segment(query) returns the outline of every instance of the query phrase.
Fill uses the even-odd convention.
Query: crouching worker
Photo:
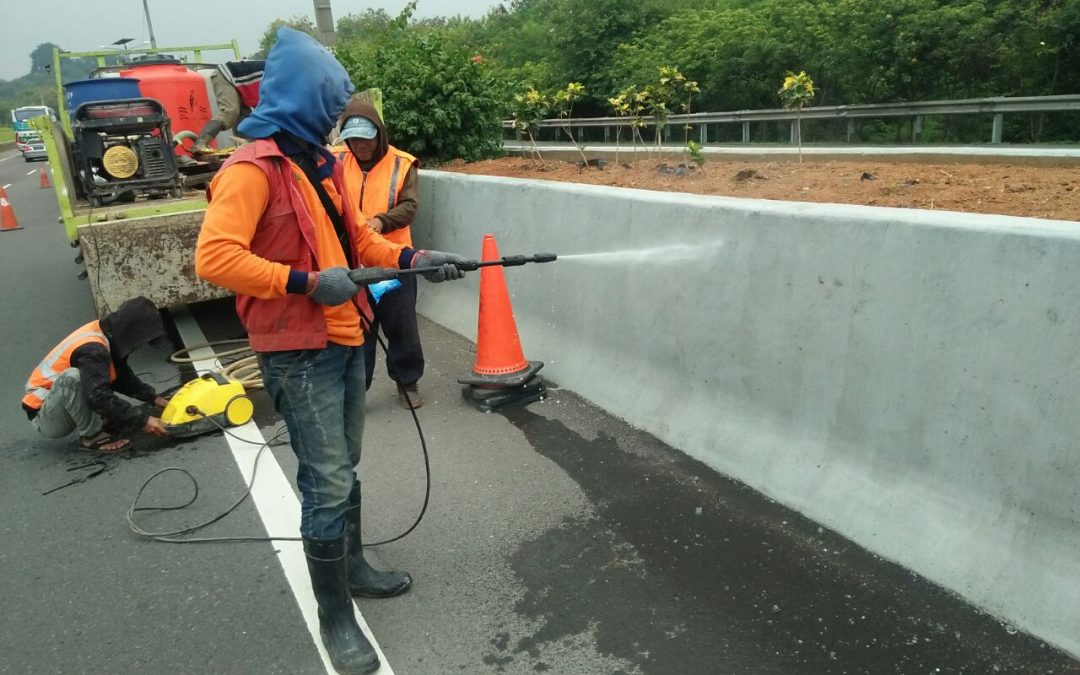
[[[364,558],[361,537],[361,485],[357,476],[365,418],[365,366],[360,311],[368,312],[366,294],[348,277],[348,270],[362,265],[397,268],[430,267],[429,282],[461,278],[464,274],[453,263],[466,261],[459,255],[410,248],[384,239],[360,222],[357,204],[342,203],[342,169],[323,144],[354,90],[347,73],[326,48],[302,32],[282,27],[268,56],[258,105],[238,130],[253,141],[236,150],[217,173],[208,190],[210,200],[195,249],[197,276],[237,293],[237,313],[258,356],[265,388],[286,424],[298,463],[297,484],[301,494],[301,533],[314,595],[317,601],[321,637],[334,667],[341,673],[368,673],[380,667],[376,652],[357,624],[350,595],[382,599],[406,592],[413,581],[409,573],[375,570]]]
[[[141,411],[119,397],[118,393],[164,408],[168,401],[157,395],[153,387],[141,381],[127,364],[128,356],[138,348],[166,334],[158,309],[147,298],[137,297],[122,303],[117,310],[99,321],[92,321],[77,329],[51,350],[32,373],[26,385],[22,405],[34,427],[46,438],[61,438],[77,430],[84,448],[105,453],[123,452],[132,446],[131,440],[108,433],[107,428],[113,430],[141,429],[149,435],[164,436],[168,434],[160,419]]]

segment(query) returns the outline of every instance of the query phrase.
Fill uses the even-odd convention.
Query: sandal
[[[96,436],[91,439],[82,439],[81,444],[83,449],[105,454],[118,453],[130,449],[132,446],[131,440],[118,437],[105,432],[101,432]]]

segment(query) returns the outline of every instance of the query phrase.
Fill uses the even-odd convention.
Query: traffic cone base
[[[518,386],[532,378],[542,366],[543,362],[530,362],[524,356],[519,338],[502,267],[498,266],[481,267],[479,308],[476,358],[471,375],[458,379],[461,384],[495,386]],[[500,259],[494,235],[484,234],[483,239],[481,261],[491,261]]]
[[[39,188],[43,189],[46,188],[51,188],[52,186],[47,172],[43,168],[39,170]]]
[[[0,186],[0,231],[10,231],[22,229],[17,222],[12,205],[7,198],[6,191]]]
[[[487,388],[496,390],[500,388],[520,386],[530,380],[545,364],[540,361],[526,361],[526,368],[504,374],[484,374],[478,373],[474,370],[471,374],[459,377],[457,381],[461,384],[472,385],[483,388]]]
[[[483,412],[494,412],[503,408],[523,405],[546,398],[546,388],[541,378],[533,377],[523,385],[511,387],[491,388],[470,385],[462,388],[462,394],[465,399]]]

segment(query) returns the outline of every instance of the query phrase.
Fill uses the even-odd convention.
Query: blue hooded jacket
[[[267,57],[264,77],[260,86],[259,102],[253,112],[238,125],[238,132],[252,139],[269,138],[280,132],[286,132],[320,148],[355,90],[346,70],[327,49],[306,33],[282,26],[277,33],[277,41]]]

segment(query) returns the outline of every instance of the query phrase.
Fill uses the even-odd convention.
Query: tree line
[[[441,126],[447,117],[479,114],[470,98],[478,94],[498,97],[499,116],[509,119],[515,96],[533,89],[554,94],[575,82],[584,86],[574,116],[613,116],[612,101],[619,93],[655,80],[662,67],[676,70],[700,86],[694,98],[694,112],[780,108],[777,90],[787,71],[805,71],[814,79],[815,105],[867,104],[1009,96],[1014,97],[1080,93],[1080,0],[635,0],[510,0],[477,19],[459,17],[414,20],[415,1],[396,17],[375,9],[339,19],[337,53],[359,84],[379,86],[386,92],[388,125],[412,128],[424,124],[424,110]],[[1005,133],[1006,142],[1075,142],[1080,139],[1080,113],[1007,115]],[[967,116],[946,116],[925,120],[921,138],[928,142],[986,142],[988,121]],[[893,118],[860,122],[862,140],[888,142],[910,138],[910,120]],[[447,61],[478,61],[486,80],[464,93],[468,70],[446,72],[418,63],[435,50]],[[821,122],[803,132],[806,141],[842,139],[847,127]],[[270,49],[277,25],[287,24],[316,34],[309,18],[276,21],[264,34],[262,49]],[[787,129],[773,123],[778,141],[786,137]],[[467,99],[465,107],[454,103],[455,94]],[[436,90],[448,87],[445,98]]]
[[[335,51],[359,88],[381,87],[386,99],[386,122],[405,148],[428,160],[472,159],[498,152],[502,136],[501,119],[510,118],[515,96],[533,89],[554,94],[574,83],[582,85],[574,116],[609,116],[618,93],[653,82],[662,67],[676,70],[699,85],[692,104],[696,112],[779,108],[777,90],[786,72],[806,72],[815,82],[814,105],[865,104],[1008,96],[1035,96],[1080,93],[1080,0],[634,0],[508,0],[481,17],[414,18],[415,0],[397,15],[371,9],[339,18]],[[1080,115],[1073,112],[1006,116],[1006,142],[1076,142],[1080,137]],[[925,121],[921,137],[928,142],[984,142],[986,121],[967,116],[945,116]],[[0,82],[0,109],[44,100],[55,103],[55,93],[41,88],[50,77],[37,57],[30,75],[10,83]],[[904,118],[861,122],[862,141],[897,141],[910,137]],[[310,17],[280,18],[268,26],[253,57],[264,56],[273,45],[275,30],[283,24],[317,34]],[[805,141],[826,140],[843,132],[822,122],[803,130]]]

